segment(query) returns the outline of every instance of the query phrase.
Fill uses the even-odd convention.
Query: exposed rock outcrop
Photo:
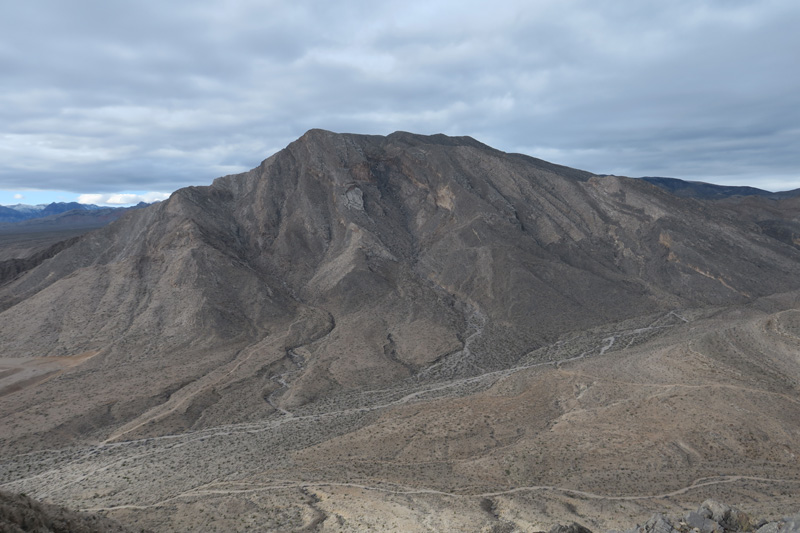
[[[713,500],[706,500],[695,511],[691,511],[681,517],[668,518],[662,514],[655,514],[644,524],[625,531],[625,533],[783,533],[800,533],[800,513],[770,521],[754,517],[735,508]],[[564,528],[578,526],[574,523],[573,526],[555,526],[550,533],[555,533],[556,528]]]

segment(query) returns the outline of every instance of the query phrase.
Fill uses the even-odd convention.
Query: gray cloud
[[[166,191],[250,168],[310,128],[385,134],[395,130],[468,135],[506,151],[517,151],[600,173],[658,175],[777,188],[800,188],[800,69],[796,68],[800,6],[790,0],[622,3],[577,1],[427,2],[382,3],[357,1],[304,3],[275,1],[121,3],[86,1],[33,0],[4,7],[0,32],[0,188],[32,187],[88,193],[140,190]]]

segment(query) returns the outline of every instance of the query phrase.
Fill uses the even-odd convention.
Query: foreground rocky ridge
[[[107,518],[95,515],[75,512],[61,507],[44,503],[31,498],[23,494],[11,494],[0,490],[0,533],[23,533],[27,532],[44,533],[131,533],[135,532],[148,533],[142,529],[130,529],[115,521]]]
[[[690,512],[679,518],[669,518],[657,513],[642,526],[638,526],[625,533],[687,533],[691,532],[710,533],[734,533],[745,532],[768,533],[795,533],[800,531],[800,513],[785,517],[778,520],[769,520],[762,518],[757,518],[725,504],[711,500],[707,500],[694,511]]]
[[[770,521],[763,518],[756,518],[737,509],[712,500],[707,500],[696,509],[680,517],[667,517],[659,513],[652,516],[646,523],[624,531],[624,533],[743,533],[747,532],[764,533],[795,533],[800,531],[800,513],[777,520]],[[550,529],[548,533],[591,533],[591,530],[577,523],[573,523],[569,525],[557,525]]]
[[[735,508],[713,500],[706,500],[696,510],[677,517],[669,517],[657,512],[645,523],[623,531],[624,533],[800,533],[800,513],[775,520],[754,517]],[[14,495],[0,491],[0,532],[11,533],[34,531],[44,533],[96,533],[133,531],[112,520],[94,514],[80,513],[37,501],[23,494]],[[568,525],[554,525],[548,533],[593,533],[589,528],[574,522]],[[494,532],[515,530],[501,527],[492,528]],[[148,533],[145,529],[137,530],[143,533]],[[612,530],[608,533],[620,533]]]

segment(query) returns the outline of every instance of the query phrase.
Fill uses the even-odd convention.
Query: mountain
[[[715,201],[721,206],[729,207],[732,216],[742,216],[758,224],[764,234],[796,247],[800,247],[800,189],[778,192],[771,192],[753,187],[731,186],[722,186],[708,183],[688,181],[672,178],[642,177],[643,180],[658,186],[680,197]]]
[[[701,182],[662,177],[642,177],[643,180],[663,188],[678,196],[705,199],[721,199],[736,196],[755,196],[777,200],[796,197],[800,196],[800,189],[778,192],[772,192],[748,186],[725,186]]]
[[[26,214],[6,206],[0,206],[0,222],[17,222],[25,219]]]
[[[19,204],[12,206],[0,206],[0,223],[13,223],[31,219],[45,217],[73,210],[86,210],[90,208],[86,205],[75,202],[52,202],[54,203],[32,206],[23,204]]]
[[[29,218],[10,224],[0,224],[0,230],[4,233],[24,233],[47,227],[62,230],[85,228],[95,229],[103,226],[121,217],[127,211],[133,209],[139,209],[149,204],[126,207],[113,207],[85,206],[81,208],[68,209],[63,206],[52,208],[52,203],[46,208],[40,211],[38,216]]]
[[[77,237],[95,229],[100,228],[121,217],[130,209],[138,209],[149,205],[141,203],[137,206],[121,208],[106,208],[87,204],[80,209],[74,209],[68,204],[55,204],[36,206],[11,206],[10,209],[21,212],[33,217],[13,223],[0,223],[0,286],[25,271],[29,270],[77,241]]]
[[[49,204],[43,204],[34,206],[22,204],[7,206],[0,206],[0,224],[7,223],[17,223],[30,220],[47,218],[52,221],[59,220],[57,216],[65,213],[72,212],[83,215],[87,221],[90,216],[98,216],[98,211],[104,214],[113,213],[121,213],[132,207],[105,207],[92,204],[83,204],[76,202],[54,202]],[[147,204],[141,203],[134,208],[140,208]],[[59,222],[64,223],[63,219]]]
[[[13,205],[3,206],[19,212],[26,213],[32,213],[39,212],[45,208],[48,204],[39,204],[35,205],[23,204],[17,204]]]
[[[385,137],[311,131],[249,172],[177,191],[166,201],[135,211],[22,269],[0,286],[0,405],[3,458],[0,486],[76,507],[109,512],[122,521],[137,519],[154,529],[269,529],[398,527],[402,529],[531,528],[551,518],[593,516],[589,525],[610,525],[652,512],[668,497],[677,505],[726,489],[725,501],[759,500],[759,512],[775,512],[798,494],[800,364],[796,358],[800,250],[783,231],[765,231],[764,219],[794,224],[793,204],[747,205],[680,197],[642,180],[592,174],[521,155],[502,153],[468,137],[426,136],[398,132]],[[227,515],[227,508],[246,509],[263,522]]]

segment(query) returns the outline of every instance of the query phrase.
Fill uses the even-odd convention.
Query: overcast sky
[[[28,0],[0,6],[0,204],[78,199],[94,201],[133,202],[148,192],[152,200],[183,186],[208,184],[216,177],[249,169],[311,128],[384,135],[396,130],[470,136],[502,150],[520,152],[593,172],[633,176],[663,176],[781,190],[800,188],[800,1],[645,1],[495,0],[490,2],[450,1],[188,1]]]

